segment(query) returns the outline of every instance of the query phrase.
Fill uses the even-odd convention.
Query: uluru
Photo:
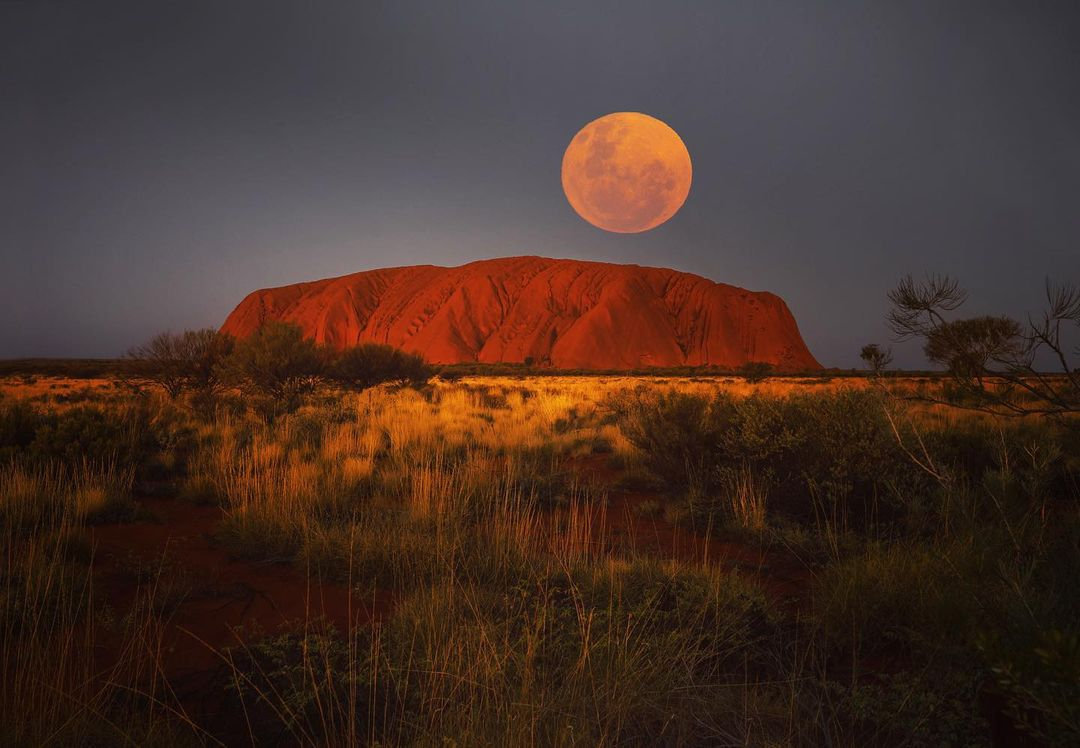
[[[734,368],[750,362],[767,362],[781,371],[804,371],[822,368],[803,342],[796,321],[783,300],[772,293],[751,291],[671,269],[529,256],[482,260],[455,267],[424,265],[371,270],[338,277],[253,291],[235,308],[222,325],[222,331],[243,339],[268,321],[277,320],[298,324],[313,340],[338,348],[369,342],[384,343],[423,355],[431,363],[530,363],[562,369],[622,370],[652,367],[707,366]]]

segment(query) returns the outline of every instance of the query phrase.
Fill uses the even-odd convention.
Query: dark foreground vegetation
[[[175,394],[113,378],[71,391],[13,387],[0,404],[0,526],[5,570],[0,581],[0,743],[7,745],[336,745],[359,744],[898,745],[1075,744],[1080,736],[1080,515],[1080,432],[1072,419],[967,417],[906,398],[938,392],[937,383],[739,383],[621,378],[481,379],[371,388],[339,371],[286,393],[296,407],[265,413],[270,388],[234,380],[206,400],[196,387]],[[328,616],[313,602],[307,615],[288,621],[223,619],[218,639],[194,610],[225,610],[234,591],[189,574],[170,548],[116,551],[151,531],[167,532],[152,506],[178,516],[215,507],[206,547],[234,556],[230,573],[307,575],[314,589],[344,590],[352,612]],[[178,652],[186,643],[207,653],[206,677],[192,690]]]

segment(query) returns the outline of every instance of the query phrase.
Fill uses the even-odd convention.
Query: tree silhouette
[[[182,333],[163,332],[156,335],[144,344],[134,347],[128,351],[124,369],[125,375],[129,380],[159,386],[174,400],[186,391],[211,394],[221,387],[221,364],[231,351],[234,341],[232,337],[210,328],[186,331]]]
[[[365,389],[385,383],[412,386],[423,385],[435,374],[419,354],[408,353],[385,344],[367,343],[346,349],[336,355],[327,370],[327,378],[343,386],[355,389]]]
[[[767,362],[753,361],[748,361],[739,368],[738,373],[747,383],[760,383],[766,379],[774,373],[774,369],[773,365]]]
[[[250,337],[237,343],[225,366],[228,379],[256,399],[256,409],[269,421],[281,414],[294,412],[300,406],[304,395],[314,391],[326,369],[327,357],[323,349],[313,341],[304,337],[303,330],[297,325],[274,321],[261,326]]]
[[[1080,412],[1080,377],[1073,359],[1080,355],[1080,347],[1069,351],[1063,333],[1073,326],[1080,330],[1080,290],[1073,284],[1058,285],[1046,281],[1047,304],[1040,319],[1029,318],[1025,324],[1003,316],[985,316],[954,320],[947,319],[945,315],[960,308],[968,296],[954,278],[932,275],[919,282],[908,275],[887,295],[893,306],[886,319],[897,340],[923,340],[925,354],[931,362],[944,366],[952,378],[954,386],[944,397],[936,400],[953,406],[1013,415],[1058,415]],[[1052,360],[1057,372],[1039,371],[1037,362]]]
[[[867,365],[870,370],[876,375],[880,375],[893,359],[891,348],[881,348],[877,343],[872,343],[864,345],[860,352],[860,357]]]

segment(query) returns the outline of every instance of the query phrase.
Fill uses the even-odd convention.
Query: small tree
[[[1048,281],[1046,287],[1047,305],[1040,320],[1029,319],[1026,324],[1001,316],[986,316],[949,321],[945,315],[960,308],[968,296],[955,280],[945,276],[930,276],[920,283],[908,275],[888,296],[893,305],[887,320],[898,340],[921,339],[928,360],[945,367],[956,385],[954,394],[941,401],[954,406],[1019,415],[1035,414],[1052,415],[1080,412],[1080,376],[1070,358],[1080,355],[1080,349],[1068,352],[1061,328],[1071,323],[1080,330],[1080,289],[1071,285],[1055,286]],[[1050,375],[1035,368],[1039,357],[1051,358],[1059,371]]]
[[[1025,350],[1025,343],[1019,323],[1007,317],[982,316],[974,318],[943,322],[929,330],[925,336],[924,353],[930,362],[943,366],[955,377],[981,390],[985,389],[984,381],[995,365],[1012,369],[1021,361]]]
[[[226,378],[224,377],[225,363],[231,355],[237,341],[231,334],[218,332],[210,329],[196,331],[192,341],[189,388],[199,395],[214,395],[226,385]]]
[[[305,338],[302,329],[297,325],[274,321],[265,324],[249,337],[237,343],[225,366],[228,378],[249,394],[257,398],[256,407],[269,421],[280,414],[294,412],[301,404],[304,396],[314,390],[326,368],[324,351],[313,341]]]
[[[881,348],[877,343],[871,343],[863,346],[860,353],[860,357],[875,376],[879,376],[891,363],[893,359],[891,348]]]
[[[163,332],[156,335],[144,344],[130,349],[127,355],[125,374],[131,380],[159,386],[174,400],[187,390],[213,394],[221,385],[221,364],[231,351],[233,343],[232,337],[210,328],[197,330],[191,330],[178,334]]]
[[[345,387],[363,390],[384,383],[406,386],[419,386],[427,382],[434,374],[433,369],[427,365],[419,354],[408,353],[388,345],[372,343],[367,343],[346,349],[335,356],[327,371],[328,378]]]
[[[738,373],[749,383],[756,383],[761,382],[773,374],[774,368],[772,364],[765,362],[755,361],[751,361],[746,363],[740,368]]]

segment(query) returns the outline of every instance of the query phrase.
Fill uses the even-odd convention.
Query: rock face
[[[432,363],[486,362],[533,363],[560,368],[605,369],[710,365],[735,368],[750,361],[767,362],[786,372],[821,368],[804,343],[794,319],[783,300],[768,292],[752,292],[669,269],[534,257],[514,257],[474,262],[459,267],[415,266],[374,270],[339,277],[256,291],[248,295],[227,318],[221,330],[243,338],[271,319],[297,323],[314,340],[340,348],[363,342],[380,342],[421,354]]]

